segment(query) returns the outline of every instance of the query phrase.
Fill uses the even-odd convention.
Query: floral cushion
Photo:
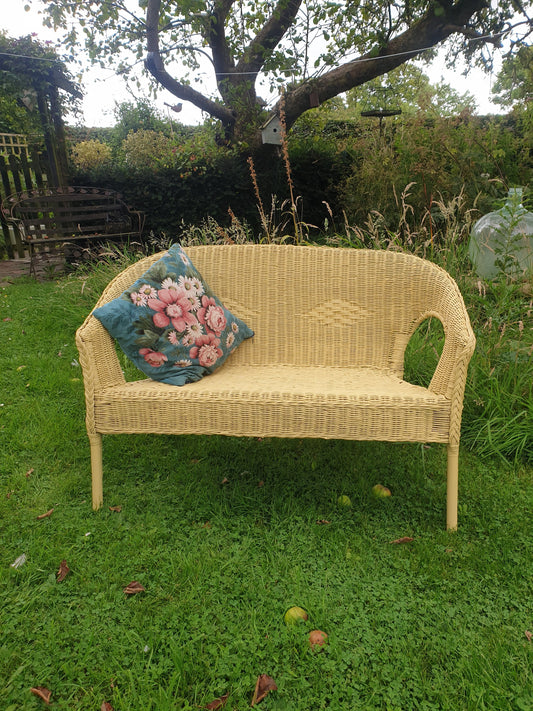
[[[118,342],[125,353],[139,369],[152,379],[180,386],[200,379],[220,366],[242,341],[254,335],[252,330],[242,321],[228,311],[211,291],[180,246],[176,244],[172,246],[164,256],[150,267],[136,282],[119,297],[97,309],[92,313]]]

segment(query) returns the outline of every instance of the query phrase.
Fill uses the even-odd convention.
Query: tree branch
[[[234,62],[231,56],[227,42],[225,32],[225,22],[232,5],[234,4],[235,0],[217,0],[214,4],[214,10],[210,17],[210,22],[208,32],[207,40],[212,52],[215,72],[221,74],[228,74],[234,67]]]
[[[166,71],[161,55],[159,45],[159,24],[161,0],[148,0],[146,20],[147,54],[145,62],[145,67],[155,78],[160,84],[178,98],[190,102],[202,110],[217,118],[227,125],[234,123],[234,117],[231,110],[216,102],[211,100],[189,86],[177,81]]]
[[[318,97],[320,104],[341,93],[352,89],[388,72],[415,57],[425,50],[438,44],[454,33],[464,29],[466,24],[473,15],[485,7],[485,0],[460,0],[455,5],[447,7],[445,16],[436,16],[431,8],[425,16],[405,31],[390,41],[376,53],[370,52],[354,60],[337,67],[317,78],[304,83],[285,95],[284,102],[287,130],[291,128],[297,118],[311,107],[310,94]],[[279,112],[280,101],[273,110]]]
[[[301,6],[302,0],[278,0],[276,7],[272,10],[270,18],[245,50],[241,59],[237,65],[236,71],[249,74],[257,74],[261,69],[267,56],[278,44],[294,21]]]

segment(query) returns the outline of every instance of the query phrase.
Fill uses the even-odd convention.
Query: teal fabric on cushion
[[[138,368],[152,379],[179,386],[196,381],[218,368],[242,341],[253,336],[253,331],[241,320],[229,312],[211,291],[181,247],[175,244],[128,289],[118,298],[94,310],[93,314],[118,342],[126,355]]]

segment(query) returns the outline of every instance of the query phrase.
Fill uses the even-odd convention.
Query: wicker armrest
[[[76,344],[78,348],[80,357],[80,364],[82,368],[86,391],[90,390],[92,392],[123,383],[125,380],[116,351],[113,339],[97,319],[90,315],[78,330],[76,334]]]
[[[443,350],[429,386],[429,390],[452,399],[460,394],[461,402],[465,384],[468,364],[475,348],[476,341],[463,300],[455,283],[450,280],[448,287],[443,295],[442,302],[438,310],[426,316],[434,316],[442,322],[445,336],[445,340]]]
[[[86,397],[93,397],[95,391],[124,383],[125,380],[116,351],[114,341],[102,324],[91,313],[77,331],[76,336],[76,343],[79,350],[80,364],[82,368],[86,392]],[[162,252],[142,259],[119,274],[109,283],[95,305],[95,309],[117,297],[148,269],[153,262],[160,258]]]

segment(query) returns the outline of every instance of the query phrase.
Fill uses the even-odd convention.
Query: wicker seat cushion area
[[[97,510],[103,503],[102,436],[123,433],[202,434],[445,443],[448,453],[446,523],[451,530],[457,526],[458,460],[463,399],[468,364],[476,343],[461,295],[451,276],[433,263],[408,254],[386,251],[303,246],[245,244],[190,247],[184,251],[225,307],[253,331],[215,372],[179,387],[145,378],[126,383],[112,337],[92,312],[78,330],[76,338],[84,377],[87,430],[91,447],[93,506]],[[445,339],[439,362],[427,388],[407,383],[403,377],[405,346],[420,323],[430,317],[441,320]],[[159,254],[141,260],[123,271],[105,288],[95,309],[114,301],[164,255]]]
[[[246,436],[339,438],[343,439],[405,441],[415,429],[424,442],[447,442],[451,404],[444,396],[431,393],[427,389],[407,383],[393,375],[370,369],[279,366],[227,366],[208,377],[179,389],[149,380],[132,382],[108,388],[95,398],[95,421],[98,432],[111,434],[117,429],[138,433],[191,434],[198,433]],[[147,407],[159,414],[157,420],[143,416]]]

